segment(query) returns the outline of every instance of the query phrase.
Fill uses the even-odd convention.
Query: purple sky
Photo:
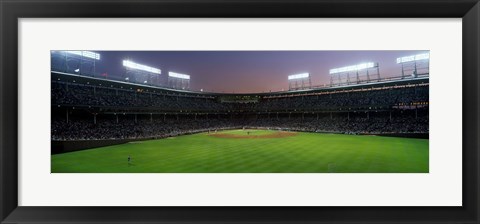
[[[369,62],[379,62],[381,77],[397,76],[401,74],[401,66],[396,64],[396,58],[415,54],[429,52],[425,50],[421,51],[95,51],[101,54],[101,59],[96,66],[97,73],[107,72],[109,77],[121,77],[125,72],[121,60],[128,59],[138,63],[161,69],[163,79],[167,76],[169,71],[191,75],[191,90],[203,90],[209,92],[228,92],[243,93],[262,92],[288,90],[288,75],[306,72],[310,73],[313,85],[321,85],[330,83],[329,69]]]

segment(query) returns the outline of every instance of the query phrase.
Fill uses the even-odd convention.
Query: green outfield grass
[[[263,135],[257,138],[235,138],[215,137],[208,133],[203,133],[156,140],[143,141],[61,154],[52,155],[51,162],[51,173],[429,173],[429,141],[425,139],[418,139],[374,136],[363,136],[336,134],[306,133],[297,132],[295,136],[268,138],[268,136],[278,134],[276,131],[260,130],[248,130],[253,137]],[[216,133],[241,136],[247,135],[247,130],[230,130]],[[127,158],[130,154],[133,161],[128,165]]]

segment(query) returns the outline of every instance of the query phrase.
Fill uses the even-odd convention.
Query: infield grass
[[[202,133],[155,140],[143,141],[60,154],[51,156],[51,173],[330,173],[429,173],[429,139],[421,139],[317,133],[306,133],[298,132],[295,136],[268,138],[235,138],[215,137],[208,133]],[[248,130],[250,135],[271,135],[277,132],[269,130]],[[230,130],[218,132],[222,134],[241,135],[247,135],[247,130]],[[132,159],[130,164],[126,161],[129,154]]]

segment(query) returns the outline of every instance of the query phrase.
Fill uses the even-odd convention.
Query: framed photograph
[[[314,173],[429,173],[429,51],[184,51],[79,51],[51,50],[51,173]],[[366,58],[376,61],[330,69],[330,67],[356,61],[362,62]],[[162,69],[152,67],[159,61],[174,70],[162,73]],[[135,62],[142,58],[149,66]]]
[[[477,0],[457,1],[430,0],[402,1],[228,1],[89,1],[81,0],[49,1],[7,1],[0,1],[1,20],[0,169],[0,223],[349,223],[480,223],[479,164],[478,141],[480,6]]]

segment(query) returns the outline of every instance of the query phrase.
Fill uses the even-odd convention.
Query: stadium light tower
[[[311,88],[311,81],[310,74],[308,73],[301,73],[297,74],[291,75],[288,76],[289,86],[289,90],[295,90]]]
[[[190,75],[183,74],[174,72],[169,72],[168,75],[168,82],[170,87],[175,89],[179,89],[188,90],[190,86]]]
[[[346,84],[348,85],[354,83],[359,84],[357,83],[364,82],[372,82],[371,76],[376,74],[378,81],[380,78],[379,67],[378,63],[370,62],[350,66],[342,67],[338,68],[330,69],[329,73],[331,77],[331,84],[332,86],[336,84],[339,85]],[[352,79],[351,75],[355,76],[354,77],[354,82],[350,79]],[[366,80],[363,78],[366,77]]]
[[[51,51],[51,69],[57,71],[68,73],[72,73],[84,75],[95,76],[96,72],[95,70],[96,66],[96,61],[100,60],[100,54],[90,51]]]
[[[97,53],[89,51],[65,51],[66,53],[80,56],[93,59],[98,60],[100,60],[100,55]]]
[[[418,78],[418,74],[419,70],[426,70],[425,74],[426,73],[429,73],[429,53],[421,53],[423,54],[419,54],[410,56],[401,57],[396,60],[397,64],[401,64],[402,66],[402,79],[405,78],[405,73],[409,71],[413,71],[413,76]]]
[[[124,76],[125,81],[129,81],[139,83],[152,85],[156,83],[158,86],[158,75],[162,74],[161,73],[161,70],[157,68],[152,67],[141,64],[139,64],[129,60],[123,60],[123,65],[125,68],[125,78]],[[154,80],[155,77],[155,82]]]

